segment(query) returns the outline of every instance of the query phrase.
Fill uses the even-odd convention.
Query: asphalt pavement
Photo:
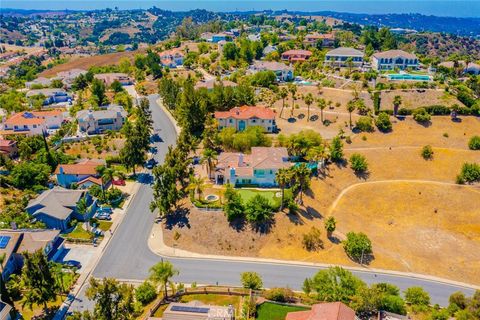
[[[320,268],[318,267],[284,264],[184,258],[163,258],[153,253],[148,246],[148,238],[156,216],[149,209],[149,205],[152,199],[151,178],[147,173],[143,178],[143,182],[131,203],[123,220],[115,232],[93,272],[93,276],[98,278],[111,277],[123,280],[134,280],[143,281],[148,275],[148,271],[151,266],[163,259],[171,261],[181,273],[173,280],[185,283],[232,285],[240,285],[240,273],[246,271],[256,271],[262,276],[265,287],[289,287],[295,290],[300,290],[305,278],[313,276]],[[462,291],[471,297],[475,290],[446,283],[406,276],[377,273],[366,270],[352,272],[367,283],[386,282],[394,284],[402,290],[414,286],[420,286],[430,293],[432,303],[437,303],[441,305],[448,305],[448,298],[454,291]],[[154,123],[154,130],[161,139],[153,144],[157,151],[155,158],[159,163],[163,162],[168,146],[174,144],[176,139],[176,131],[168,116],[156,103],[157,95],[150,95],[149,99]],[[84,298],[84,287],[70,310],[82,310],[92,308],[92,303]]]

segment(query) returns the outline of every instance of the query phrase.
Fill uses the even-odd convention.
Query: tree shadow
[[[170,214],[166,216],[165,223],[165,228],[169,230],[171,230],[175,227],[183,228],[186,227],[190,229],[190,225],[188,215],[189,217],[190,212],[188,208],[182,207],[178,207],[177,209]]]
[[[427,128],[431,126],[432,124],[433,123],[429,120],[430,121],[417,122],[425,128]]]
[[[286,215],[293,224],[298,225],[303,225],[304,223],[300,216],[298,212],[288,212]]]
[[[371,264],[375,258],[374,254],[373,253],[369,254],[364,254],[363,257],[363,261],[362,258],[357,259],[348,255],[347,256],[354,262],[362,265],[367,266]]]
[[[235,230],[235,231],[240,232],[244,231],[246,226],[246,220],[242,217],[238,217],[240,218],[236,218],[229,222],[230,227]]]
[[[316,209],[310,206],[309,206],[304,209],[306,210],[299,210],[299,214],[304,218],[310,220],[323,218],[323,215]]]
[[[268,234],[271,230],[275,224],[275,220],[274,219],[270,219],[268,220],[263,222],[253,223],[251,226],[252,230],[253,230],[256,232],[263,234]]]
[[[339,160],[334,162],[334,163],[339,169],[346,168],[348,164],[348,161],[344,158],[343,158]]]
[[[354,172],[355,176],[359,179],[366,181],[370,176],[370,172],[368,171],[364,171],[360,172]]]
[[[461,123],[462,121],[462,119],[458,117],[454,118],[452,118],[451,121],[457,123]]]
[[[341,240],[339,238],[332,234],[333,235],[327,235],[328,240],[334,244],[341,244]]]

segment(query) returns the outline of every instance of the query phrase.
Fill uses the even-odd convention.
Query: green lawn
[[[253,189],[249,189],[239,188],[240,189],[235,189],[238,191],[244,202],[247,202],[251,199],[258,194],[259,194],[268,199],[272,204],[276,204],[280,202],[280,198],[276,197],[276,193],[280,191],[275,191],[267,190],[263,191]]]
[[[112,226],[112,222],[110,221],[99,220],[98,223],[99,224],[98,227],[100,229],[103,231],[107,231],[110,230],[111,226]]]
[[[288,312],[302,311],[309,310],[309,308],[296,306],[285,306],[272,303],[266,302],[262,304],[257,308],[257,315],[256,320],[284,320]]]
[[[93,238],[93,234],[92,233],[87,231],[82,227],[82,223],[78,222],[76,226],[73,231],[67,234],[65,234],[63,235],[67,238],[85,240],[89,240]]]

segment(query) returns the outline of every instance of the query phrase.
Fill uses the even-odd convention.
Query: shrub
[[[353,154],[352,154],[349,160],[351,168],[356,172],[354,173],[362,173],[367,171],[368,169],[368,163],[366,159],[363,155],[355,153]]]
[[[419,287],[409,287],[405,292],[405,298],[406,302],[414,306],[428,306],[430,303],[430,297],[429,295],[423,288]]]
[[[344,249],[348,256],[354,261],[361,262],[362,256],[372,254],[372,247],[370,239],[363,233],[348,232],[347,235],[347,240],[343,242]]]
[[[156,298],[157,294],[155,287],[150,283],[150,282],[146,281],[139,286],[135,289],[135,294],[136,300],[140,302],[144,305],[148,304]]]
[[[457,178],[457,183],[462,184],[466,182],[471,183],[475,182],[480,181],[480,165],[475,163],[464,163],[462,167],[461,172]]]
[[[265,292],[265,298],[273,301],[285,303],[294,301],[294,294],[292,290],[288,288],[273,288]]]
[[[273,209],[268,199],[264,197],[257,193],[245,206],[245,212],[247,221],[254,223],[262,223],[270,220],[273,214]]]
[[[469,149],[474,150],[480,150],[480,136],[473,136],[469,141],[469,145],[468,143]]]
[[[425,160],[429,160],[433,158],[433,154],[434,154],[432,147],[429,145],[427,145],[423,147],[421,153],[422,156]]]
[[[241,197],[237,191],[233,189],[232,185],[227,185],[226,190],[224,194],[225,202],[223,209],[228,221],[232,221],[237,218],[244,216],[244,208]]]
[[[329,148],[330,150],[330,157],[332,161],[337,162],[343,159],[343,144],[340,138],[340,137],[337,136],[333,138]]]
[[[259,274],[255,272],[244,272],[242,273],[241,274],[241,282],[243,287],[249,289],[256,290],[260,290],[263,286],[263,282]]]
[[[432,106],[428,106],[424,107],[427,112],[432,115],[449,115],[451,111],[449,107],[442,105],[430,105]]]
[[[404,116],[412,114],[412,111],[408,109],[404,108],[400,108],[398,111],[398,115],[400,115]]]
[[[303,247],[308,251],[313,251],[319,249],[323,249],[323,242],[321,238],[321,231],[318,229],[312,226],[312,227],[309,232],[304,234],[303,237],[302,244],[303,242]]]
[[[431,120],[431,117],[429,113],[423,108],[420,108],[413,111],[413,116],[414,120],[421,123],[425,123]]]
[[[370,132],[374,130],[372,118],[367,116],[363,116],[359,118],[356,123],[356,128],[363,132]]]
[[[392,124],[391,122],[388,114],[384,112],[381,112],[375,120],[375,124],[379,130],[383,132],[387,132],[391,130],[392,128]]]

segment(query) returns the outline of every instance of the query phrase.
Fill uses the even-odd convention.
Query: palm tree
[[[320,163],[321,165],[320,166],[323,171],[325,160],[327,157],[327,153],[326,149],[324,145],[319,145],[321,146],[316,146],[309,149],[305,158],[307,160],[313,162]]]
[[[285,189],[288,185],[290,182],[292,178],[292,174],[291,170],[282,168],[283,169],[279,169],[276,175],[275,179],[281,189],[281,204],[279,212],[283,210],[284,202]]]
[[[307,122],[310,121],[310,107],[314,100],[312,93],[308,93],[305,97],[304,100],[307,106]]]
[[[150,274],[149,278],[154,284],[162,286],[164,290],[164,294],[165,300],[168,296],[168,285],[172,284],[170,279],[175,276],[179,274],[178,270],[174,268],[173,264],[168,261],[163,261],[156,264],[149,269]]]
[[[298,184],[300,188],[299,197],[299,204],[303,206],[303,194],[304,190],[308,187],[309,179],[311,172],[311,171],[304,162],[301,165],[294,169],[294,178]]]
[[[279,118],[280,117],[281,119],[285,105],[285,100],[288,96],[288,94],[289,92],[287,88],[283,87],[282,87],[279,92],[279,96],[282,100],[282,106],[280,114]]]
[[[197,178],[196,176],[192,175],[191,175],[189,179],[190,183],[189,186],[187,186],[186,190],[189,191],[194,191],[194,193],[198,194],[199,200],[200,200],[205,187],[205,178],[199,177]]]
[[[352,112],[355,111],[356,107],[356,101],[354,100],[350,100],[347,104],[347,110],[349,113],[349,124],[351,130],[352,128]]]
[[[292,118],[293,116],[295,105],[297,89],[297,86],[294,84],[289,84],[288,87],[288,89],[291,95],[292,99],[291,116]]]
[[[399,108],[402,102],[402,100],[401,96],[397,95],[394,98],[393,102],[394,108],[394,116],[396,116]]]
[[[207,168],[208,178],[211,179],[211,174],[214,168],[214,164],[217,158],[218,154],[215,150],[211,149],[205,149],[203,152],[203,159],[201,159],[207,163]]]
[[[335,231],[336,227],[336,221],[334,217],[329,217],[325,222],[325,228],[327,232],[327,236],[329,239],[334,231]]]
[[[325,99],[321,98],[320,97],[317,101],[317,107],[320,108],[321,112],[321,119],[322,125],[324,121],[323,112],[327,105]]]

